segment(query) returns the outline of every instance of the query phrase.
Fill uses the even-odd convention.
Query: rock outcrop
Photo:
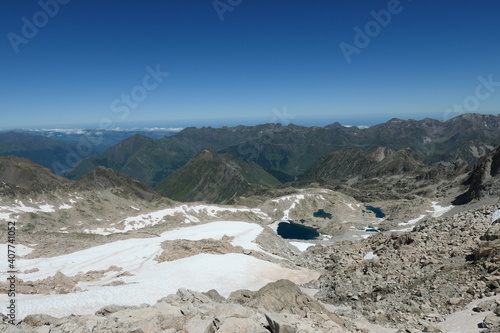
[[[468,191],[457,198],[456,203],[461,204],[471,202],[469,201],[480,199],[486,196],[500,198],[500,145],[496,150],[480,159],[474,168],[468,181],[467,181],[470,185]]]
[[[70,332],[79,333],[89,332],[102,333],[107,332],[152,333],[156,332],[215,333],[251,332],[256,333],[293,333],[297,332],[312,333],[343,333],[351,332],[340,318],[327,310],[319,303],[301,292],[299,288],[290,281],[282,280],[270,284],[255,292],[250,292],[251,296],[242,303],[230,299],[226,300],[215,291],[201,293],[180,288],[177,293],[163,298],[153,305],[127,306],[110,305],[100,309],[93,315],[70,316],[62,318],[56,318],[46,315],[30,315],[14,325],[4,323],[0,325],[0,331],[15,333],[37,333],[44,332],[57,333]]]

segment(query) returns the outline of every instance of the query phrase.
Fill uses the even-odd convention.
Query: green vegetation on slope
[[[268,173],[261,167],[254,163],[246,162],[230,154],[224,154],[218,155],[207,149],[203,149],[199,154],[183,166],[159,183],[156,190],[163,195],[175,200],[184,201],[205,201],[215,203],[220,203],[226,201],[234,196],[241,195],[266,187],[273,187],[281,184],[277,179]]]

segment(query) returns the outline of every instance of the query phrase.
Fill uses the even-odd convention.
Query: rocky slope
[[[255,163],[246,162],[231,154],[223,154],[219,155],[207,149],[203,149],[200,153],[179,169],[158,184],[155,189],[163,195],[172,199],[182,201],[203,201],[211,203],[222,203],[230,199],[235,196],[247,195],[264,187],[273,187],[281,183],[278,180]]]
[[[384,147],[380,147],[371,152],[365,152],[358,148],[351,148],[331,153],[326,154],[309,168],[304,174],[300,176],[299,180],[339,179],[347,179],[355,177],[367,178],[388,176],[409,174],[421,171],[428,166],[409,148],[395,152],[390,149]]]
[[[441,163],[433,165],[427,165],[414,153],[408,149],[395,152],[387,148],[381,147],[369,153],[354,149],[350,149],[328,154],[310,167],[298,181],[287,183],[286,187],[309,188],[314,187],[325,188],[341,192],[358,200],[364,202],[395,200],[418,200],[422,198],[442,198],[446,200],[457,195],[461,189],[471,167],[465,162],[460,160],[452,163]]]
[[[425,162],[409,148],[406,148],[389,155],[384,158],[377,163],[372,168],[365,177],[380,177],[396,175],[407,174],[418,172],[425,168],[426,166]]]
[[[0,156],[0,182],[3,182],[4,187],[9,186],[15,187],[26,192],[42,192],[51,191],[70,183],[67,179],[56,175],[49,169],[45,168],[38,164],[26,159],[14,156]]]
[[[141,183],[126,176],[120,172],[115,170],[103,167],[99,167],[85,175],[82,179],[75,183],[73,187],[77,190],[94,191],[112,190],[119,196],[130,196],[149,201],[159,198],[159,194]]]
[[[363,241],[343,241],[309,247],[304,253],[294,250],[267,228],[256,240],[262,250],[273,253],[274,257],[232,245],[232,238],[196,240],[162,241],[163,250],[156,259],[159,263],[180,261],[207,253],[223,256],[228,253],[254,256],[292,267],[292,262],[322,272],[320,279],[307,285],[320,291],[313,299],[289,281],[280,280],[256,290],[237,290],[223,297],[213,290],[203,293],[181,289],[174,295],[157,295],[158,302],[150,305],[123,306],[109,305],[92,314],[55,318],[48,315],[30,315],[18,322],[16,326],[0,324],[0,331],[13,332],[200,332],[394,332],[439,332],[446,315],[463,309],[466,304],[481,297],[492,297],[500,291],[499,280],[500,224],[491,224],[499,219],[500,204],[462,212],[453,216],[424,220],[408,233],[377,234]],[[107,276],[126,280],[127,275],[121,267],[110,266],[108,270],[95,270],[73,276],[60,273],[37,282],[19,282],[24,291],[36,286],[35,293],[82,293],[81,287],[94,285]],[[270,200],[261,205],[262,209],[276,214],[288,210],[296,214],[316,208],[315,204],[325,201],[335,204],[338,212],[356,207],[356,202],[341,195],[322,190],[314,196],[313,191]],[[478,303],[474,311],[484,314],[472,317],[468,314],[461,315],[477,321],[473,325],[480,325],[492,332],[499,328],[500,317],[495,314],[500,303],[493,301]],[[140,234],[132,233],[122,236],[127,240]],[[105,289],[124,285],[110,283]],[[151,244],[156,236],[145,241]],[[144,231],[153,230],[143,225]],[[122,245],[119,251],[127,251]],[[365,322],[365,318],[377,325]]]
[[[466,184],[470,184],[467,192],[457,198],[455,203],[465,203],[487,197],[500,197],[500,145],[496,150],[480,159],[474,168]]]
[[[300,180],[334,179],[341,179],[354,177],[363,175],[370,171],[377,162],[377,160],[368,153],[358,148],[347,148],[347,149],[325,154],[300,176]]]
[[[317,297],[325,302],[341,306],[349,306],[353,312],[361,314],[374,322],[394,326],[408,332],[418,328],[426,332],[438,332],[436,325],[448,314],[457,310],[474,299],[498,294],[500,290],[498,282],[500,278],[500,224],[492,225],[493,215],[500,209],[500,205],[495,205],[464,212],[454,216],[425,220],[408,233],[380,234],[360,242],[342,242],[327,246],[316,246],[308,249],[303,255],[303,265],[325,271],[323,275],[314,285],[320,290]]]

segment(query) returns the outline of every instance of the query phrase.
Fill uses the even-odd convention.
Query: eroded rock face
[[[326,310],[325,307],[316,300],[302,292],[298,286],[288,280],[280,280],[273,283],[270,283],[259,290],[246,299],[242,299],[242,304],[255,308],[262,307],[270,311],[278,313],[289,313],[298,315],[304,317],[312,313],[318,313],[327,314],[328,318],[340,325],[344,324],[340,318]]]
[[[237,295],[250,294],[249,299],[242,302],[227,300],[214,291],[202,293],[181,289],[175,294],[161,299],[154,305],[130,306],[109,305],[99,310],[95,315],[71,316],[58,319],[47,315],[30,315],[16,325],[0,324],[0,331],[31,333],[48,332],[54,333],[79,332],[170,332],[214,333],[219,332],[231,333],[238,332],[266,333],[319,332],[339,333],[350,332],[344,326],[342,321],[309,296],[305,295],[295,284],[285,279],[270,284],[255,292],[243,291]]]
[[[456,203],[466,203],[476,199],[478,199],[489,196],[490,197],[498,197],[500,194],[500,146],[488,155],[482,157],[477,163],[474,168],[469,179],[470,186],[466,193],[456,198]]]

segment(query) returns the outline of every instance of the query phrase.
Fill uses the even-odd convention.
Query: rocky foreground
[[[235,291],[226,299],[213,290],[203,293],[180,289],[176,294],[165,297],[152,306],[146,305],[131,307],[109,305],[99,310],[93,315],[71,316],[58,319],[48,315],[29,315],[16,325],[0,325],[0,332],[47,333],[61,333],[108,332],[150,333],[157,332],[166,333],[183,332],[187,333],[236,332],[274,333],[299,332],[330,332],[335,333],[348,332],[342,319],[325,309],[325,307],[311,297],[301,292],[300,288],[288,280],[280,280],[266,286],[255,292],[244,290]]]
[[[325,271],[323,275],[314,285],[320,290],[316,297],[327,303],[350,307],[342,313],[347,316],[358,314],[376,323],[399,328],[403,332],[440,332],[438,325],[444,320],[444,316],[460,310],[467,304],[476,299],[497,295],[500,291],[500,223],[497,219],[500,206],[496,205],[463,212],[451,217],[444,217],[422,221],[411,232],[405,233],[380,234],[361,242],[341,242],[328,247],[316,246],[305,252],[302,259],[305,266]],[[486,327],[490,328],[489,332],[498,332],[500,328],[500,317],[490,317]],[[497,302],[495,309],[499,313]]]
[[[204,293],[181,289],[175,295],[158,295],[159,301],[155,305],[125,306],[108,305],[91,315],[74,315],[58,318],[47,315],[29,315],[14,325],[7,324],[8,317],[4,317],[4,324],[0,324],[0,332],[52,333],[75,332],[127,332],[132,333],[165,332],[260,332],[264,333],[303,332],[396,332],[405,333],[428,332],[473,332],[466,328],[450,329],[449,321],[466,321],[477,333],[480,327],[484,333],[500,332],[500,205],[496,204],[462,212],[453,216],[423,220],[407,233],[396,232],[379,234],[362,241],[341,241],[328,246],[318,245],[310,248],[293,260],[300,265],[322,272],[321,278],[306,287],[319,290],[314,299],[292,282],[285,280],[270,283],[257,291],[239,290],[224,298],[215,289]],[[476,305],[468,311],[463,311],[472,301]]]

